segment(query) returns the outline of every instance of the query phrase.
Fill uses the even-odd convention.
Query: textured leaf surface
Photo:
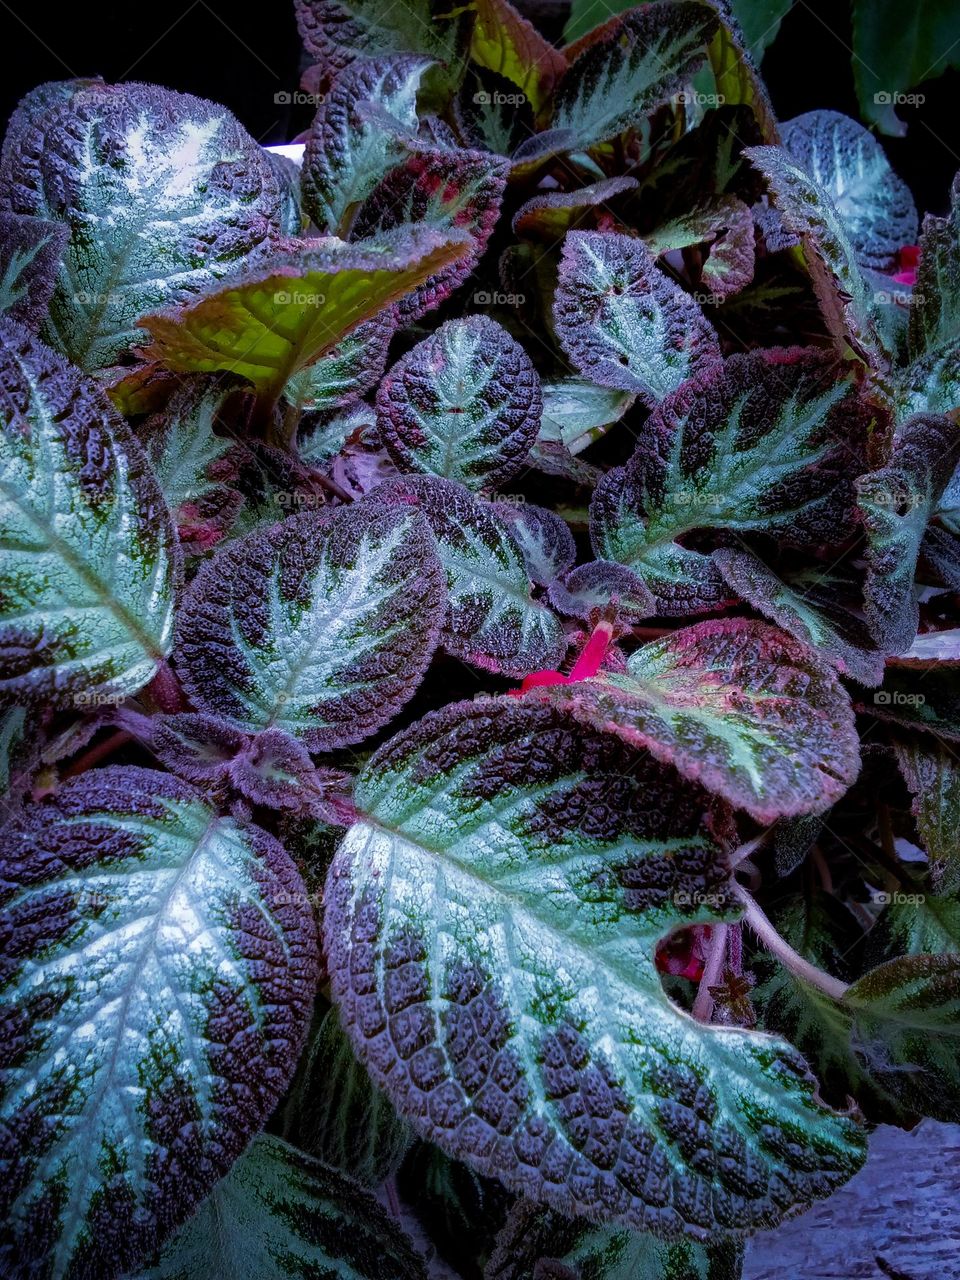
[[[666,1001],[653,955],[658,938],[685,920],[710,918],[703,900],[722,904],[727,873],[703,826],[703,796],[668,783],[662,767],[606,735],[585,734],[551,708],[498,699],[448,707],[405,732],[378,752],[358,781],[360,820],[347,834],[327,875],[325,932],[333,989],[353,1043],[382,1087],[421,1132],[450,1153],[560,1211],[704,1239],[714,1227],[744,1230],[775,1222],[792,1206],[829,1193],[861,1160],[861,1140],[852,1122],[820,1108],[802,1062],[784,1041],[698,1024]]]
[[[711,610],[729,598],[729,591],[708,555],[684,544],[683,540],[696,530],[723,530],[738,535],[764,531],[789,544],[836,543],[851,533],[855,496],[849,473],[868,423],[852,382],[829,356],[814,350],[792,348],[735,355],[688,382],[663,401],[638,432],[636,452],[626,468],[609,473],[597,489],[591,505],[591,537],[598,556],[628,565],[643,577],[657,599],[660,613],[681,616]]]
[[[248,378],[259,390],[279,395],[288,378],[334,348],[348,333],[448,265],[462,259],[470,244],[462,234],[451,230],[442,235],[427,228],[410,228],[379,236],[376,242],[348,246],[331,239],[300,243],[247,270],[193,304],[174,311],[145,316],[139,322],[153,337],[145,355],[181,372],[230,371]]]
[[[431,60],[424,57],[405,56],[388,58],[358,58],[337,75],[324,96],[306,138],[301,181],[305,207],[320,231],[343,235],[350,210],[367,197],[393,164],[404,159],[403,138],[417,132],[416,96],[420,81]],[[393,134],[388,127],[392,121],[396,127]]]
[[[652,593],[641,577],[624,565],[598,559],[578,566],[562,578],[550,584],[549,599],[561,613],[585,619],[590,618],[594,610],[615,607],[619,616],[632,624],[657,613],[657,605]]]
[[[4,549],[0,566],[0,692],[6,698],[19,696],[65,703],[80,691],[124,698],[146,684],[171,645],[177,551],[169,514],[142,451],[99,389],[20,326],[0,320],[0,519]]]
[[[357,433],[363,433],[376,427],[376,415],[374,409],[363,400],[341,411],[335,411],[318,416],[318,420],[306,425],[297,441],[298,453],[301,461],[311,467],[320,467],[340,452],[349,438]]]
[[[115,1276],[139,1262],[204,1196],[266,1120],[292,1073],[309,1018],[318,964],[314,924],[299,874],[278,841],[256,828],[213,813],[190,787],[166,774],[138,768],[110,768],[64,783],[53,802],[36,807],[7,830],[2,875],[3,986],[0,995],[5,1086],[2,1108],[3,1270],[10,1277]]]
[[[917,738],[898,741],[894,744],[897,760],[913,799],[913,812],[921,840],[928,856],[931,879],[938,891],[945,894],[954,894],[960,891],[960,849],[957,842],[957,832],[960,828],[960,763],[954,750],[932,738]]]
[[[514,216],[512,225],[515,233],[521,236],[542,240],[552,245],[561,239],[568,230],[580,228],[594,229],[599,221],[611,219],[615,216],[610,202],[616,202],[618,196],[637,189],[638,180],[628,177],[611,177],[569,192],[551,191],[535,195],[525,202]]]
[[[380,240],[383,232],[404,223],[435,229],[435,234],[450,237],[458,231],[468,233],[473,247],[433,274],[397,307],[403,324],[410,324],[441,302],[467,278],[485,248],[498,217],[509,164],[504,159],[479,151],[420,148],[411,152],[406,160],[391,170],[359,208],[353,230],[353,238],[373,236]]]
[[[779,817],[827,810],[855,780],[859,767],[859,753],[850,700],[831,669],[812,650],[768,624],[741,619],[702,622],[640,647],[630,656],[623,674],[609,671],[575,684],[536,690],[531,694],[568,709],[578,720],[647,750],[764,823]]]
[[[784,147],[830,197],[847,230],[858,263],[878,271],[891,271],[896,267],[899,248],[916,242],[918,225],[917,214],[909,188],[892,169],[877,138],[856,121],[836,111],[815,110],[783,123],[781,134]]]
[[[866,616],[878,644],[891,654],[908,649],[917,633],[919,612],[914,590],[914,576],[921,543],[929,520],[951,476],[953,468],[956,427],[945,417],[918,414],[903,426],[896,439],[889,465],[857,479],[858,503],[866,533],[867,572],[865,586]]]
[[[44,335],[75,363],[89,370],[116,363],[139,339],[135,324],[142,313],[186,302],[268,247],[281,229],[280,190],[271,168],[258,146],[224,107],[153,85],[133,84],[89,89],[39,115],[12,156],[4,206],[12,211],[64,223],[71,231]]]
[[[909,344],[912,363],[901,375],[904,399],[913,411],[949,412],[960,407],[960,254],[960,177],[959,173],[952,184],[949,214],[945,217],[925,216],[920,240],[920,258],[917,271],[917,282],[910,313]]]
[[[385,370],[390,342],[395,329],[395,320],[391,309],[381,312],[371,320],[361,324],[318,359],[289,378],[284,388],[284,399],[304,412],[322,412],[351,405],[379,382]]]
[[[69,234],[65,225],[43,219],[10,213],[0,213],[0,314],[33,330],[38,329],[45,316],[54,290],[58,268]]]
[[[706,249],[701,278],[702,290],[710,294],[714,303],[719,303],[746,287],[754,276],[754,222],[750,209],[736,197],[724,196],[709,204],[696,208],[665,223],[644,238],[649,249],[657,257],[674,250],[702,246]]]
[[[177,658],[183,684],[199,709],[220,715],[245,732],[278,726],[316,750],[357,742],[387,722],[413,693],[430,661],[444,609],[442,572],[426,524],[412,511],[394,511],[367,506],[343,508],[332,518],[309,511],[232,543],[204,566],[185,596],[178,619]]]
[[[521,468],[537,435],[542,405],[539,379],[528,355],[503,327],[487,317],[474,316],[448,322],[398,360],[382,381],[376,399],[378,432],[399,470],[421,472],[456,480],[475,490],[499,487]]]
[[[158,1262],[135,1280],[303,1280],[307,1276],[343,1280],[425,1280],[425,1268],[408,1241],[371,1194],[335,1170],[274,1136],[260,1135],[190,1220],[169,1243]]]
[[[452,54],[452,38],[457,32],[456,25],[448,25],[442,20],[434,21],[429,0],[406,0],[401,6],[388,0],[293,0],[298,27],[307,50],[318,59],[323,76],[339,71],[358,58],[376,58],[388,54],[419,54],[443,60]]]
[[[477,0],[475,21],[470,44],[470,57],[476,64],[498,74],[520,89],[535,112],[540,110],[558,80],[566,71],[567,63],[562,52],[556,49],[506,0]]]
[[[519,677],[539,668],[555,666],[565,653],[566,643],[560,622],[548,608],[531,598],[530,583],[522,549],[492,505],[476,498],[461,485],[434,477],[412,477],[379,485],[369,500],[419,507],[430,524],[447,578],[448,606],[440,643],[450,652],[488,670]]]
[[[572,534],[563,519],[551,511],[531,503],[515,503],[505,501],[494,503],[496,515],[505,522],[522,550],[529,577],[537,585],[546,586],[573,565],[576,558],[576,550]]]
[[[586,379],[568,378],[559,382],[542,384],[543,407],[539,438],[543,442],[562,444],[571,454],[576,454],[604,435],[609,427],[621,419],[633,404],[635,396],[627,392],[599,386]]]

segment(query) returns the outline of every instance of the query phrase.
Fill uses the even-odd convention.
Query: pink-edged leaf
[[[341,509],[332,517],[308,511],[230,544],[204,565],[185,596],[179,615],[176,657],[183,684],[196,706],[251,734],[277,726],[317,751],[359,741],[389,721],[416,689],[433,653],[444,609],[443,576],[428,527],[415,511],[365,505]]]
[[[563,614],[587,620],[598,609],[615,608],[618,617],[627,623],[636,623],[657,613],[657,604],[653,594],[640,576],[626,566],[609,561],[598,560],[579,566],[550,583],[548,592],[551,603]]]
[[[544,587],[575,564],[576,550],[573,537],[567,524],[560,516],[547,509],[531,503],[499,500],[494,503],[494,511],[508,526],[522,551],[529,576],[534,583]]]
[[[600,221],[620,221],[614,210],[619,207],[618,197],[637,189],[639,185],[636,179],[624,176],[608,178],[569,192],[550,191],[533,196],[522,205],[513,218],[513,231],[519,236],[556,243],[571,229],[595,229]]]
[[[554,47],[508,0],[475,0],[476,18],[472,31],[469,54],[472,62],[501,76],[522,91],[519,97],[529,103],[534,111],[539,111],[566,70],[567,62],[562,52]]]
[[[487,152],[419,147],[387,174],[358,209],[351,237],[377,236],[403,223],[434,229],[437,234],[454,230],[469,233],[473,249],[431,276],[397,306],[402,324],[410,324],[437,306],[468,277],[484,250],[498,218],[508,170],[508,162]]]
[[[521,468],[538,433],[542,402],[539,377],[523,347],[501,326],[487,317],[473,316],[448,322],[408,352],[390,370],[381,382],[376,401],[378,430],[383,444],[401,471],[432,474],[459,481],[475,491],[500,486]]]
[[[580,372],[598,384],[636,393],[651,407],[689,378],[720,361],[718,338],[695,301],[659,269],[642,241],[622,234],[572,231],[565,238],[554,304],[556,331],[563,349]]]
[[[484,669],[520,678],[533,669],[557,666],[566,651],[566,641],[560,621],[548,607],[532,598],[528,572],[520,545],[492,504],[474,496],[462,485],[436,477],[412,476],[380,484],[366,501],[370,503],[419,507],[432,529],[447,578],[448,607],[440,642],[448,651]]]
[[[35,217],[10,213],[0,213],[0,314],[33,330],[39,329],[51,301],[62,256],[69,238],[69,229],[61,223]]]
[[[625,673],[605,672],[590,680],[527,695],[546,699],[570,711],[580,721],[645,749],[763,823],[785,816],[826,811],[849,788],[859,772],[859,749],[850,700],[831,667],[807,646],[768,624],[738,618],[703,622],[643,646],[629,657]]]

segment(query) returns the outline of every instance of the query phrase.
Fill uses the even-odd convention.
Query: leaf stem
[[[743,905],[745,921],[765,947],[781,961],[787,969],[804,982],[822,991],[834,1000],[841,1000],[848,988],[847,984],[819,969],[794,950],[778,932],[757,903],[743,886],[733,881],[730,888]]]
[[[694,1018],[704,1023],[711,1020],[714,1008],[714,1000],[708,988],[718,985],[726,957],[729,926],[722,924],[713,924],[711,933],[709,949],[707,953],[705,965],[691,1011]]]

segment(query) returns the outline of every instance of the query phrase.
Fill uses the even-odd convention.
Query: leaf
[[[201,554],[213,547],[227,534],[243,503],[243,497],[231,483],[235,479],[234,440],[214,434],[214,424],[225,402],[236,390],[230,382],[198,377],[182,384],[163,412],[148,420],[142,431],[143,440],[165,499],[173,515],[181,545],[187,554]]]
[[[764,824],[780,817],[823,812],[839,799],[856,778],[859,768],[858,743],[849,699],[830,667],[811,649],[767,624],[739,618],[702,622],[640,647],[628,658],[625,672],[602,671],[598,676],[569,685],[536,690],[526,696],[541,697],[569,711],[579,722],[645,749]]]
[[[178,552],[169,514],[142,451],[98,388],[16,323],[0,320],[0,521],[4,551],[0,568],[0,695],[4,699],[50,700],[64,707],[81,692],[117,702],[145,686],[172,645],[173,597],[178,577]]]
[[[143,316],[139,322],[153,338],[144,355],[180,372],[230,371],[249,379],[261,394],[277,398],[289,378],[335,347],[353,329],[405,295],[445,266],[463,258],[469,243],[462,234],[451,230],[442,235],[427,228],[408,228],[379,236],[376,242],[348,245],[332,239],[302,242],[239,274],[216,291],[179,310]]]
[[[383,378],[376,399],[378,432],[383,443],[399,470],[444,476],[475,490],[497,488],[520,470],[537,436],[542,404],[539,379],[528,355],[503,327],[487,317],[473,316],[447,322],[403,356]]]
[[[502,500],[494,503],[493,510],[498,518],[504,522],[521,548],[529,577],[535,584],[545,587],[554,579],[568,570],[576,561],[576,549],[570,529],[563,519],[552,511],[531,503]]]
[[[591,443],[601,438],[609,427],[624,417],[636,398],[627,392],[599,386],[586,379],[566,378],[560,382],[542,384],[543,406],[539,435],[540,442],[562,444],[571,454],[578,454]]]
[[[721,196],[711,203],[691,210],[658,227],[644,238],[648,248],[656,258],[674,250],[705,245],[707,252],[701,271],[701,285],[711,296],[705,300],[716,305],[743,289],[752,281],[754,274],[754,221],[749,208],[734,196]]]
[[[685,544],[695,530],[725,530],[740,538],[752,532],[769,534],[785,545],[836,544],[852,534],[855,495],[849,471],[866,435],[867,417],[852,380],[828,354],[811,349],[787,348],[734,355],[690,380],[663,401],[639,430],[635,454],[625,468],[611,471],[598,486],[591,504],[591,538],[597,556],[629,565],[652,589],[661,615],[684,616],[713,609],[730,600],[730,592],[709,555]]]
[[[467,279],[483,252],[498,218],[509,164],[503,159],[481,151],[433,149],[420,146],[387,174],[357,211],[351,238],[370,236],[382,239],[385,232],[403,223],[434,230],[434,234],[448,238],[468,233],[472,247],[466,252],[453,256],[400,303],[398,311],[402,325],[410,324],[438,305]]]
[[[335,410],[320,416],[319,421],[301,426],[301,434],[298,440],[298,453],[301,461],[309,467],[320,468],[344,448],[347,440],[358,432],[362,433],[376,427],[376,414],[372,407],[361,400],[341,411]]]
[[[912,810],[923,846],[928,856],[931,880],[938,893],[948,895],[960,892],[960,850],[957,843],[957,832],[960,827],[960,762],[952,749],[934,739],[917,737],[893,742],[896,758],[913,800]]]
[[[861,115],[887,135],[904,136],[907,126],[897,117],[894,107],[903,93],[914,86],[960,65],[956,52],[960,33],[957,11],[951,0],[926,0],[921,4],[905,8],[892,0],[853,0],[853,71]]]
[[[412,1141],[412,1132],[381,1091],[373,1085],[365,1068],[357,1061],[335,1008],[327,1011],[311,1044],[298,1090],[293,1128],[302,1149],[365,1185],[373,1188],[395,1174]]]
[[[916,288],[911,298],[909,329],[909,346],[912,363],[900,373],[901,397],[906,403],[906,411],[950,412],[960,407],[960,228],[960,177],[959,173],[952,183],[949,215],[943,218],[927,214],[923,220]]]
[[[57,222],[11,213],[0,213],[0,314],[33,330],[38,330],[47,313],[61,259],[69,236],[67,228]]]
[[[714,1230],[746,1230],[777,1222],[790,1207],[830,1193],[862,1160],[862,1139],[851,1121],[820,1108],[804,1066],[790,1045],[768,1037],[695,1023],[666,999],[653,958],[658,939],[681,923],[721,912],[727,873],[703,826],[703,798],[687,787],[671,785],[662,767],[606,735],[580,731],[553,709],[506,698],[448,706],[392,740],[373,757],[357,782],[358,821],[345,838],[328,873],[324,932],[333,990],[352,1043],[378,1083],[418,1130],[447,1153],[564,1213],[705,1239]]]
[[[566,71],[567,63],[562,53],[556,49],[506,0],[475,0],[476,20],[471,35],[470,56],[475,63],[502,76],[520,89],[535,112],[539,112],[550,95],[555,84]]]
[[[552,245],[561,239],[571,229],[595,229],[599,223],[615,218],[610,202],[617,202],[618,197],[639,188],[638,180],[628,177],[611,177],[569,192],[551,191],[537,194],[526,201],[514,216],[512,226],[518,236],[544,241]]]
[[[278,185],[280,197],[280,209],[279,226],[282,235],[298,237],[302,234],[309,219],[305,217],[302,206],[301,193],[301,164],[290,156],[270,147],[261,147],[262,153],[273,173]]]
[[[931,733],[950,742],[960,741],[960,671],[956,666],[937,663],[930,668],[901,667],[888,663],[882,688],[873,693],[870,701],[859,708],[882,720]]]
[[[720,361],[717,335],[694,301],[657,268],[643,242],[620,233],[569,232],[564,241],[558,283],[554,301],[554,316],[559,342],[579,372],[596,383],[637,394],[651,408],[683,381]]]
[[[669,100],[703,64],[706,46],[716,30],[716,17],[707,5],[678,0],[673,3],[656,2],[632,10],[610,21],[593,34],[571,63],[553,98],[549,129],[564,140],[564,150],[583,151],[614,137],[633,126]],[[538,149],[534,138],[530,151]]]
[[[866,533],[865,615],[878,646],[893,654],[908,649],[918,629],[919,610],[914,591],[914,577],[919,550],[927,524],[952,474],[955,427],[946,417],[915,415],[898,431],[889,464],[856,480],[859,507]]]
[[[531,598],[529,580],[522,549],[492,505],[474,497],[463,486],[439,477],[405,477],[379,485],[367,501],[417,507],[422,511],[436,538],[438,554],[447,576],[448,606],[440,641],[446,650],[486,670],[520,678],[532,670],[557,665],[567,650],[561,623],[547,607]]]
[[[850,595],[851,583],[834,574],[812,571],[786,582],[750,551],[721,549],[713,553],[713,560],[728,586],[767,618],[823,655],[839,672],[869,687],[878,686],[883,680],[884,656],[875,647],[868,628]]]
[[[299,32],[308,52],[318,59],[321,80],[342,70],[358,58],[379,58],[387,55],[420,54],[432,60],[444,61],[452,56],[459,29],[456,23],[446,25],[444,16],[434,17],[430,0],[406,0],[402,6],[387,0],[293,0]]]
[[[318,359],[289,378],[283,392],[285,400],[303,412],[322,412],[354,405],[357,399],[378,384],[384,372],[395,327],[393,318],[387,310],[370,320],[362,323]]]
[[[304,1276],[333,1277],[343,1280],[426,1280],[425,1267],[406,1237],[370,1193],[340,1173],[276,1137],[260,1135],[197,1212],[165,1248],[156,1264],[140,1274],[135,1280],[300,1280]]]
[[[625,566],[608,561],[597,560],[578,566],[549,585],[549,600],[563,614],[589,620],[597,609],[605,611],[612,606],[616,607],[617,615],[629,624],[635,624],[645,618],[654,616],[657,611],[656,601],[641,577]]]
[[[321,102],[306,139],[301,180],[305,208],[319,229],[334,234],[345,234],[352,210],[369,195],[391,166],[404,158],[404,140],[417,132],[416,96],[423,74],[432,63],[425,56],[402,56],[355,59],[335,76]]]
[[[6,1224],[2,1255],[5,1274],[12,1277],[115,1276],[134,1266],[192,1211],[267,1120],[291,1074],[306,1030],[319,965],[314,925],[300,876],[279,842],[256,827],[211,812],[197,792],[168,774],[132,767],[113,767],[62,782],[55,798],[18,819],[6,831],[2,885],[3,986],[1,996],[5,1085],[1,1116],[5,1135],[0,1199]]]
[[[145,312],[186,303],[270,247],[280,231],[280,193],[276,178],[261,150],[226,108],[154,85],[132,84],[85,90],[38,116],[11,158],[4,208],[67,225],[70,235],[44,333],[52,345],[85,370],[100,369],[122,360],[139,338],[135,322]]]
[[[202,568],[186,594],[179,613],[176,658],[183,685],[196,706],[249,733],[277,726],[300,740],[313,752],[358,742],[391,719],[416,689],[430,660],[443,614],[442,574],[426,524],[414,513],[363,506],[341,508],[332,518],[309,511],[232,542]]]
[[[742,30],[745,45],[754,61],[759,65],[765,50],[776,40],[782,22],[792,9],[795,0],[731,0],[731,7]]]
[[[916,242],[918,226],[917,213],[909,187],[894,173],[878,140],[854,119],[835,111],[815,109],[782,124],[783,145],[801,167],[829,195],[849,237],[859,265],[878,271],[896,271],[900,248]]]

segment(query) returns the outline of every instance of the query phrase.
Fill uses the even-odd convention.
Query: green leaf
[[[821,1108],[803,1062],[786,1042],[745,1031],[698,1024],[667,1001],[655,964],[656,942],[678,925],[722,914],[728,872],[707,831],[702,794],[672,782],[665,768],[607,735],[585,732],[552,708],[506,698],[449,706],[409,729],[377,752],[358,779],[356,798],[361,817],[344,838],[327,877],[324,933],[333,991],[352,1042],[376,1080],[421,1133],[455,1157],[562,1212],[704,1240],[711,1231],[742,1231],[775,1224],[790,1208],[830,1193],[862,1160],[863,1140],[852,1120]]]
[[[405,1236],[370,1193],[339,1172],[275,1137],[260,1135],[189,1221],[169,1243],[156,1264],[138,1275],[135,1280],[303,1280],[307,1276],[343,1280],[427,1280],[424,1265]]]
[[[779,817],[826,811],[849,788],[859,772],[858,743],[850,700],[834,673],[813,650],[765,623],[734,618],[699,623],[641,647],[628,658],[624,672],[606,671],[591,679],[535,690],[528,694],[569,710],[578,721],[645,749],[765,824]]]
[[[945,217],[925,216],[920,237],[920,255],[916,287],[911,300],[909,331],[910,364],[900,375],[900,394],[905,411],[952,412],[960,407],[960,254],[960,177],[959,173],[952,183],[950,213]]]
[[[280,190],[272,169],[260,148],[224,107],[153,85],[131,84],[88,89],[38,115],[11,156],[5,208],[65,224],[71,231],[43,335],[75,364],[93,371],[119,362],[140,338],[135,322],[145,312],[186,302],[270,247],[281,229]]]
[[[555,83],[566,72],[567,63],[563,53],[556,49],[506,0],[475,0],[476,17],[470,41],[470,56],[476,64],[498,74],[517,87],[535,112],[539,112],[550,95]]]
[[[361,324],[311,364],[291,376],[287,381],[283,391],[284,399],[303,413],[324,412],[353,405],[357,399],[379,383],[385,370],[390,342],[396,328],[389,312],[381,312],[377,317]]]
[[[610,427],[624,416],[635,400],[634,394],[613,388],[603,387],[582,378],[567,378],[560,381],[542,384],[543,407],[538,439],[542,442],[560,443],[572,454],[576,454],[603,436]]]
[[[501,326],[487,317],[473,316],[448,322],[401,357],[381,382],[376,401],[378,430],[382,441],[400,471],[432,474],[460,482],[474,490],[498,488],[520,470],[537,435],[542,403],[539,378],[525,349]]]
[[[443,576],[426,523],[413,511],[387,510],[366,504],[342,508],[332,517],[307,511],[233,542],[204,565],[187,592],[179,613],[176,657],[183,684],[197,708],[220,716],[247,733],[279,727],[317,751],[358,742],[388,721],[415,691],[432,655],[444,609]]]
[[[960,764],[955,751],[935,739],[919,737],[895,741],[894,746],[898,764],[913,798],[913,811],[921,841],[928,856],[931,879],[938,893],[955,894],[960,891],[960,849],[957,842],[957,833],[960,828]]]
[[[445,649],[482,669],[520,678],[534,669],[558,665],[568,646],[559,620],[549,608],[532,598],[523,550],[493,505],[474,497],[464,486],[438,477],[407,477],[379,485],[367,502],[418,506],[433,530],[441,563],[446,571],[448,598],[447,612],[440,640]]]
[[[441,4],[436,15],[431,0],[406,0],[399,5],[389,0],[293,0],[298,28],[307,50],[319,63],[319,82],[347,67],[356,59],[380,58],[386,55],[417,54],[442,63],[449,61],[456,67],[458,37],[461,32],[461,23],[449,19],[460,15],[451,14],[450,7]]]
[[[67,228],[61,224],[43,219],[9,213],[0,213],[0,314],[33,330],[39,329],[46,314],[55,286],[58,269],[69,235]]]
[[[623,234],[570,231],[565,238],[553,308],[558,340],[579,372],[597,384],[635,393],[651,408],[686,379],[720,361],[718,337],[695,301],[657,267],[642,241]]]
[[[901,94],[919,84],[960,66],[960,14],[952,0],[921,0],[907,8],[893,0],[853,0],[853,71],[861,113],[866,120],[877,125],[883,133],[903,137],[907,127],[898,117],[894,109]]]
[[[795,0],[730,0],[730,6],[741,28],[746,47],[755,62],[759,65],[764,53],[777,37],[782,22],[792,9]]]
[[[9,1277],[115,1276],[137,1265],[205,1196],[268,1118],[291,1075],[307,1028],[318,968],[315,927],[301,877],[280,843],[254,826],[215,814],[196,791],[166,773],[131,767],[98,769],[62,784],[54,797],[13,822],[6,830],[2,882],[3,985],[0,991],[4,1093],[0,1109],[5,1142],[0,1168],[0,1209],[6,1222],[0,1263]]]
[[[721,196],[711,203],[690,210],[659,226],[644,238],[652,254],[658,258],[671,251],[699,246],[707,248],[701,271],[701,293],[708,292],[712,303],[716,305],[746,287],[753,280],[755,231],[752,214],[747,206],[734,196]]]
[[[639,184],[636,179],[626,176],[607,178],[571,191],[549,191],[534,195],[519,208],[513,219],[512,228],[518,236],[543,242],[553,246],[571,229],[595,229],[600,224],[616,218],[613,207],[619,203],[618,198],[638,189]]]
[[[460,232],[409,228],[379,235],[376,241],[347,245],[331,238],[297,243],[245,271],[192,304],[173,311],[143,316],[138,322],[153,338],[144,355],[180,372],[230,371],[249,379],[260,393],[276,399],[289,378],[335,347],[350,331],[411,291],[437,271],[462,259],[471,241]]]
[[[4,551],[0,561],[0,694],[5,699],[49,700],[65,706],[80,692],[106,701],[123,699],[146,684],[171,647],[178,553],[169,513],[142,451],[98,387],[18,325],[0,320],[0,521]]]

